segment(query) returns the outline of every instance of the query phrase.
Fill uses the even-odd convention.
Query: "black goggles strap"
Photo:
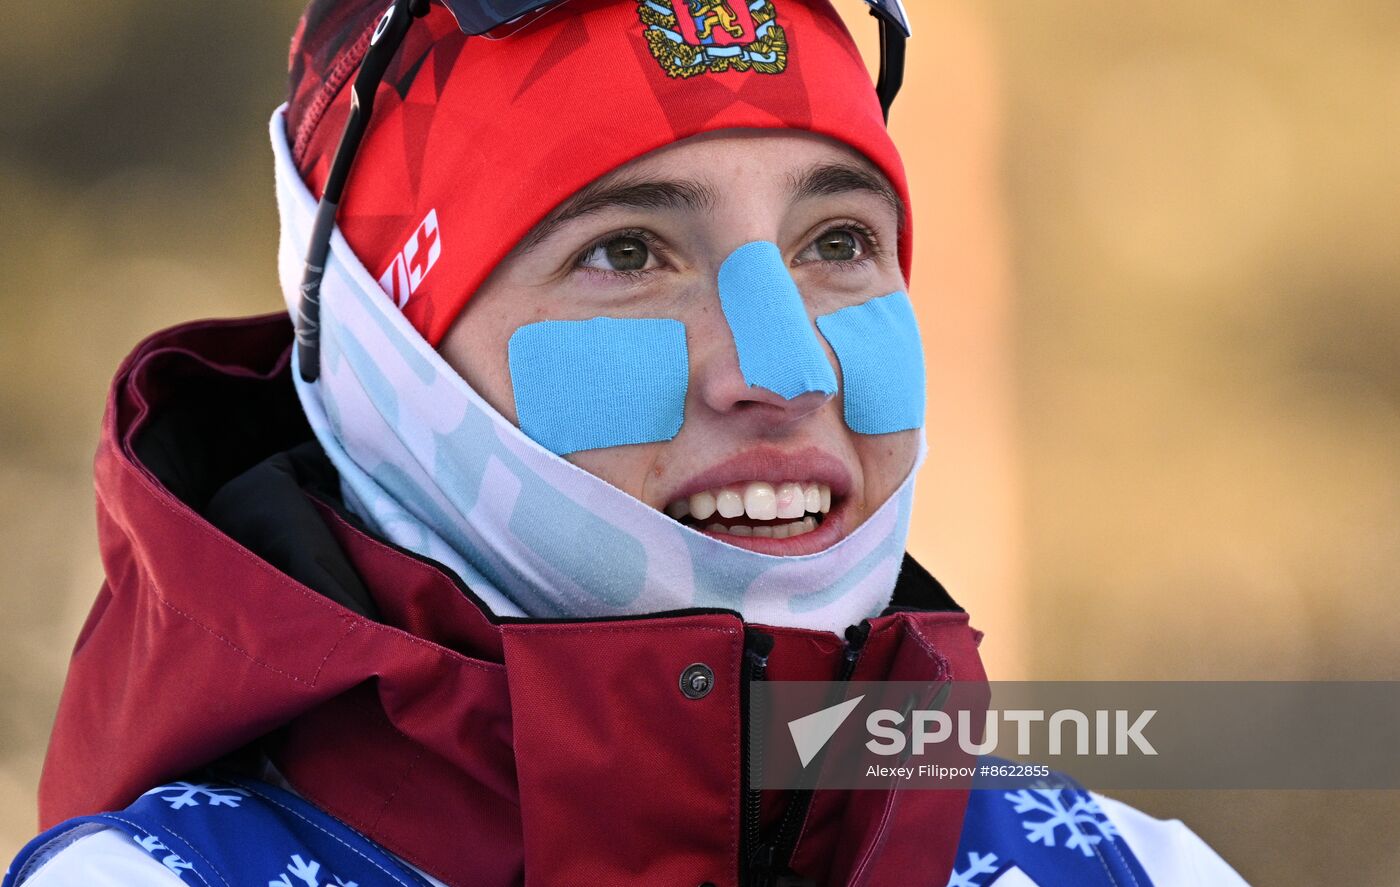
[[[330,172],[318,206],[306,255],[295,327],[295,336],[298,349],[298,370],[303,381],[313,384],[320,376],[320,291],[337,214],[353,163],[369,123],[377,91],[413,20],[427,14],[431,0],[395,0],[378,22],[352,88],[351,110],[331,165]],[[881,61],[876,91],[886,120],[903,81],[907,35],[906,25],[881,10],[881,4],[872,2],[871,13],[879,21]]]
[[[872,8],[871,14],[878,20],[881,51],[881,59],[876,89],[886,123],[888,123],[891,107],[903,84],[907,35],[902,28],[877,12]]]
[[[298,366],[302,379],[309,383],[318,380],[320,361],[320,290],[337,213],[353,163],[369,123],[377,91],[389,65],[403,41],[414,18],[426,16],[430,0],[395,0],[378,21],[359,71],[352,86],[351,108],[318,206],[306,257],[295,329],[298,352]]]

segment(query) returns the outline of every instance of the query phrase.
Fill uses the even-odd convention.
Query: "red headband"
[[[464,37],[441,6],[413,25],[377,96],[374,113],[339,212],[339,227],[359,258],[430,344],[437,345],[476,289],[519,240],[556,206],[593,180],[656,148],[704,132],[733,128],[783,128],[809,131],[839,140],[871,159],[909,204],[903,166],[885,127],[873,84],[849,34],[827,0],[660,0],[574,0],[527,28],[500,40]],[[352,79],[383,3],[315,1],[304,17],[292,47],[292,95],[287,124],[295,160],[311,191],[319,196],[348,111]],[[907,278],[911,259],[910,226],[906,217],[898,252]]]

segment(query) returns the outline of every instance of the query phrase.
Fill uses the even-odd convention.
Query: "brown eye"
[[[849,230],[837,229],[826,233],[817,238],[814,244],[818,258],[825,261],[851,261],[859,257],[862,253],[862,246],[856,235]]]
[[[647,245],[639,239],[634,237],[622,237],[613,240],[604,245],[606,255],[608,262],[614,270],[625,271],[641,270],[646,266],[649,256],[649,251]]]
[[[850,261],[856,257],[859,245],[854,236],[849,231],[837,230],[822,235],[816,240],[817,253],[821,259],[831,261]]]
[[[654,257],[646,242],[642,238],[632,235],[622,235],[611,239],[592,248],[581,258],[579,264],[584,267],[607,271],[622,272],[633,272],[647,270],[654,266]]]
[[[794,265],[810,263],[832,263],[834,271],[863,267],[864,261],[878,255],[875,235],[868,228],[853,221],[831,222],[832,226],[809,242],[793,260]]]

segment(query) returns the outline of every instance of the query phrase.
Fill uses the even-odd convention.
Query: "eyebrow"
[[[858,192],[871,193],[886,203],[896,216],[898,226],[902,229],[905,216],[904,202],[885,178],[874,170],[848,163],[833,162],[819,165],[789,175],[789,185],[794,201]]]
[[[621,180],[604,178],[585,187],[554,210],[523,239],[516,251],[522,253],[528,252],[569,222],[614,208],[708,210],[716,204],[717,198],[714,190],[704,183],[688,180]]]
[[[858,165],[833,162],[830,164],[822,164],[788,175],[788,185],[792,191],[792,200],[810,200],[816,197],[828,197],[855,192],[871,193],[883,200],[894,214],[900,229],[904,227],[904,202],[882,174]]]

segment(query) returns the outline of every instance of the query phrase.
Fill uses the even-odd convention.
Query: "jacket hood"
[[[741,673],[746,625],[733,611],[696,609],[631,618],[560,621],[494,618],[447,570],[368,534],[342,509],[333,472],[316,451],[289,378],[291,327],[282,315],[188,324],[150,336],[124,361],[111,388],[95,465],[99,538],[106,579],[76,643],[40,786],[41,824],[124,806],[148,788],[217,761],[268,759],[300,794],[407,860],[450,884],[737,884],[741,825]],[[950,871],[967,801],[967,791],[891,791],[815,791],[793,858],[793,868],[822,884],[944,883]],[[918,565],[906,558],[892,606],[872,621],[854,679],[985,681],[968,618]],[[771,680],[830,680],[839,672],[844,642],[829,632],[764,626],[774,640],[767,673]],[[679,676],[694,662],[712,667],[715,689],[698,700],[679,692]]]

